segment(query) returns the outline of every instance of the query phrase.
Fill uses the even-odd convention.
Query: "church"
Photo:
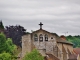
[[[78,53],[77,55],[73,49],[73,44],[67,41],[65,37],[64,35],[63,37],[63,35],[59,37],[60,36],[56,36],[58,35],[47,31],[42,28],[42,24],[43,25],[40,21],[40,25],[39,23],[40,27],[41,28],[37,30],[32,32],[32,33],[24,35],[23,37],[22,35],[22,57],[24,57],[27,52],[31,52],[32,50],[36,48],[43,57],[44,55],[44,60],[80,60],[80,57]]]

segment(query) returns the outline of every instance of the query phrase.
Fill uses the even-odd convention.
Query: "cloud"
[[[19,24],[23,26],[27,29],[27,31],[35,30],[39,29],[39,25],[38,27],[39,22],[43,22],[44,23],[43,28],[48,31],[53,32],[55,32],[60,35],[65,33],[62,32],[67,32],[68,30],[68,34],[66,35],[73,34],[71,35],[76,35],[80,34],[80,30],[79,32],[80,28],[79,29],[80,25],[80,0],[6,0],[8,1],[4,0],[0,0],[0,19],[2,19],[5,26],[8,25],[14,25],[18,24],[19,26]]]

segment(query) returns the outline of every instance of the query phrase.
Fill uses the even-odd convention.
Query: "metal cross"
[[[40,29],[42,29],[42,25],[43,25],[41,21],[40,23],[39,26],[40,24]]]

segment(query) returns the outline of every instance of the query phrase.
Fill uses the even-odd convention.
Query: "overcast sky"
[[[7,24],[7,26],[12,25],[20,25],[24,27],[26,30],[27,28],[27,31],[31,32],[31,30],[35,31],[35,30],[39,29],[39,25],[38,25],[41,21],[44,25],[43,24],[43,29],[48,31],[51,32],[57,33],[59,35],[65,35],[65,33],[68,32],[66,35],[80,35],[80,0],[0,0],[0,20],[2,20],[4,25],[6,26]]]

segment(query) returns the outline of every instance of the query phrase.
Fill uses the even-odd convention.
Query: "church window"
[[[48,41],[48,36],[49,35],[45,34],[45,41]]]
[[[50,38],[53,39],[53,37]]]
[[[39,41],[42,42],[43,40],[43,35],[41,33],[39,36]]]
[[[36,33],[34,36],[34,41],[38,41],[38,37]]]

